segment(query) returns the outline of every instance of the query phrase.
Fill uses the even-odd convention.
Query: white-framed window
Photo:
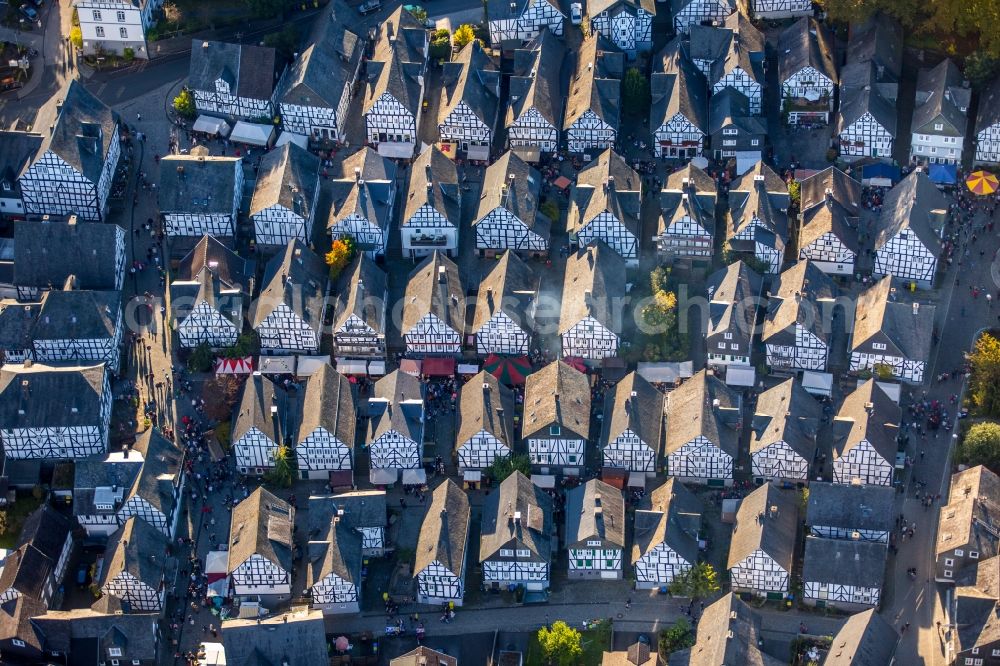
[[[727,128],[723,129],[723,135],[731,136],[739,134],[738,133],[738,129],[734,128]]]
[[[125,12],[123,11],[117,11],[117,18],[118,22],[125,22],[126,18]]]
[[[876,350],[886,350],[888,346],[884,343],[872,343],[872,348]]]
[[[110,657],[122,657],[122,652],[121,648],[117,647],[109,647],[108,652]]]
[[[934,127],[935,131],[942,131],[944,127],[943,123],[935,123]]]
[[[515,552],[511,549],[501,549],[499,553],[501,557],[513,557]]]
[[[552,436],[561,436],[561,427],[558,425],[552,425],[549,429],[549,434]]]
[[[1000,649],[993,649],[991,655],[991,656],[996,657],[1000,656]]]
[[[964,550],[962,549],[955,549],[954,554],[958,557],[963,557],[964,555]]]
[[[730,345],[730,349],[733,350],[738,350],[739,348],[739,344],[737,343],[731,343]]]
[[[18,647],[25,647],[25,642],[19,639],[12,639],[12,644]]]
[[[127,39],[128,37],[127,27],[120,27],[119,31],[121,39]]]
[[[950,558],[945,558],[945,559],[944,563],[946,567],[949,567],[954,566],[954,560]]]
[[[525,558],[530,557],[530,550],[526,549],[517,549],[516,552],[516,556],[520,558]]]
[[[751,143],[752,146],[758,146],[760,142],[759,139],[752,139],[750,143]]]
[[[732,338],[732,333],[730,332],[725,332],[724,335],[724,339],[729,340],[733,339]]]
[[[944,577],[947,578],[952,578],[953,576],[953,572],[950,570],[945,570],[944,573]]]
[[[92,14],[93,16],[93,20],[96,21],[102,21],[102,15],[101,11],[97,10],[93,10]]]
[[[96,36],[101,38],[105,37],[105,32],[103,26],[96,26],[95,31]]]
[[[968,556],[972,559],[979,559],[979,552],[975,551],[970,551]]]

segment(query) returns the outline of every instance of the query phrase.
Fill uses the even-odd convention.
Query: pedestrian
[[[925,451],[923,450],[920,451],[920,456],[921,460],[923,460],[925,456]]]
[[[141,113],[138,113],[137,111],[136,118],[137,116],[137,121],[141,121]]]

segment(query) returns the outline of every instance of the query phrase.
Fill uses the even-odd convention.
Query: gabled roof
[[[502,312],[525,331],[533,330],[532,306],[537,295],[539,283],[532,270],[514,251],[507,250],[489,271],[480,283],[471,330],[475,334],[498,312]]]
[[[460,335],[465,332],[466,306],[464,285],[458,266],[444,254],[436,251],[411,272],[405,290],[402,317],[401,331],[405,336],[425,315],[432,314]]]
[[[601,120],[617,130],[619,124],[621,79],[624,69],[624,55],[597,32],[593,32],[583,39],[576,56],[576,68],[569,84],[569,91],[566,104],[563,128],[569,128],[588,110],[593,111]]]
[[[620,334],[621,328],[612,301],[625,293],[625,261],[602,240],[596,240],[567,258],[564,277],[562,299],[558,331],[561,335],[590,315],[614,334]]]
[[[340,524],[353,529],[358,529],[366,527],[385,527],[387,523],[386,492],[374,490],[362,490],[336,495],[318,495],[309,497],[308,512],[308,536],[310,540],[319,535],[324,534],[324,530],[328,529],[334,516],[340,517]]]
[[[626,162],[619,154],[608,148],[603,151],[590,163],[579,171],[573,187],[568,215],[571,224],[578,231],[600,214],[607,212],[613,215],[633,235],[638,234],[641,199],[642,179]]]
[[[855,313],[853,333],[851,341],[851,351],[855,350],[879,334],[883,335],[909,360],[928,361],[933,334],[935,306],[926,304],[915,308],[913,304],[890,301],[891,276],[885,276],[859,295]]]
[[[551,559],[551,543],[553,536],[553,511],[552,500],[546,492],[535,485],[518,470],[500,483],[499,488],[487,496],[483,506],[479,563],[496,555],[499,549],[515,539],[531,551],[533,558],[547,562]]]
[[[431,493],[420,529],[415,555],[413,574],[416,576],[434,562],[438,562],[450,572],[460,577],[464,574],[470,526],[471,513],[468,495],[451,479],[444,479]]]
[[[845,397],[832,423],[833,435],[833,455],[835,460],[845,455],[863,440],[867,440],[878,454],[891,464],[894,464],[897,447],[897,437],[902,415],[901,410],[873,379],[870,379]]]
[[[841,102],[836,121],[836,131],[841,134],[867,113],[894,139],[897,133],[897,110],[894,104],[884,98],[877,88],[875,79],[876,73],[875,65],[870,62],[848,64],[841,72]]]
[[[47,638],[33,619],[46,613],[48,609],[47,604],[33,598],[22,595],[4,602],[0,604],[0,642],[6,643],[14,639],[24,642],[26,646],[40,652],[47,648]]]
[[[831,199],[826,205],[812,207],[803,213],[798,238],[799,249],[805,248],[829,232],[837,237],[843,245],[857,255],[860,251],[860,240],[858,230],[860,219],[856,216],[851,216],[848,211],[835,201]]]
[[[455,163],[441,152],[436,146],[429,146],[415,160],[410,170],[410,176],[400,224],[405,227],[413,216],[422,206],[427,205],[436,210],[454,227],[459,228],[461,213],[461,194]]]
[[[344,219],[352,215],[360,216],[386,233],[391,223],[389,212],[393,207],[396,190],[396,165],[390,160],[383,157],[369,147],[363,147],[343,161],[330,179],[321,182],[322,199],[330,202],[329,211],[320,212],[325,217],[328,230]],[[373,250],[377,248],[360,244],[359,250]]]
[[[351,30],[344,27],[337,21],[331,20],[327,34],[322,41],[312,43],[303,51],[291,66],[285,77],[279,99],[281,103],[335,109],[340,101],[340,96],[345,87],[351,86],[364,50],[364,40]]]
[[[387,290],[388,277],[375,261],[362,252],[358,257],[341,272],[334,290],[336,296],[333,302],[333,331],[339,331],[345,324],[349,317],[356,316],[377,334],[386,334]]]
[[[604,403],[604,410],[602,444],[606,445],[628,430],[636,435],[659,456],[664,425],[663,419],[664,395],[638,373],[633,371],[620,380],[615,386],[607,391]]]
[[[27,516],[23,523],[20,534],[16,543],[18,547],[29,543],[54,562],[58,561],[67,538],[73,529],[73,525],[70,520],[46,503]]]
[[[895,490],[889,486],[857,485],[813,481],[810,484],[805,521],[808,526],[822,526],[856,530],[891,531],[893,527]]]
[[[438,111],[438,122],[443,124],[460,103],[464,103],[468,109],[493,132],[495,128],[499,103],[500,74],[492,60],[484,51],[478,40],[473,40],[460,50],[451,61],[444,63],[442,70],[441,96]]]
[[[528,376],[525,387],[522,432],[521,437],[525,439],[552,425],[558,425],[585,439],[589,434],[591,410],[591,393],[587,376],[561,361],[555,361]]]
[[[456,427],[456,447],[462,446],[483,429],[513,450],[515,445],[514,424],[514,414],[515,396],[511,389],[499,382],[495,376],[485,371],[481,371],[462,386],[458,396],[458,417]]]
[[[241,159],[236,157],[193,155],[167,155],[160,159],[160,178],[157,199],[160,210],[165,214],[179,214],[186,213],[196,215],[233,214],[234,196],[243,194],[235,191],[238,170],[242,169]]]
[[[290,574],[292,567],[294,508],[263,488],[258,488],[233,508],[229,541],[229,564],[228,569],[230,573],[247,560],[251,555],[258,554]]]
[[[823,584],[851,586],[857,588],[875,588],[881,591],[885,578],[886,561],[888,550],[887,544],[873,541],[831,539],[809,536],[805,540],[805,544],[802,579],[805,583],[816,582]]]
[[[681,193],[692,187],[698,196],[711,196],[714,200],[717,196],[718,188],[714,178],[702,169],[690,163],[668,175],[663,186],[663,191]],[[687,180],[687,186],[684,185]]]
[[[506,116],[505,126],[509,127],[527,110],[533,108],[558,131],[562,129],[562,105],[564,97],[560,88],[561,67],[565,50],[563,43],[544,26],[536,37],[514,53],[513,70],[509,85],[509,104]]]
[[[419,109],[421,89],[420,77],[424,74],[428,36],[427,31],[410,12],[400,6],[379,25],[372,59],[367,64],[368,79],[364,92],[362,112],[367,114],[384,93],[388,93],[415,117]]]
[[[760,393],[753,418],[750,442],[750,451],[751,455],[778,441],[783,441],[808,463],[812,463],[816,450],[816,438],[820,427],[822,412],[820,405],[802,386],[796,379],[790,378]]]
[[[432,664],[439,666],[457,666],[459,661],[454,657],[424,646],[418,646],[418,647],[406,653],[391,659],[388,666],[425,666]]]
[[[272,206],[280,206],[298,215],[307,221],[311,220],[318,190],[319,158],[294,143],[290,142],[267,152],[261,160],[250,208],[249,215],[253,216]]]
[[[47,151],[55,154],[94,184],[99,183],[119,119],[118,115],[85,88],[79,80],[73,79],[61,93],[56,93],[55,109],[43,108],[36,119],[35,126],[40,128],[51,125],[51,132],[44,138],[38,153],[39,157]],[[54,118],[42,118],[53,110],[55,114]]]
[[[892,625],[874,610],[870,609],[850,616],[834,637],[826,656],[823,666],[881,666],[892,663],[897,642],[899,637]]]
[[[316,540],[310,539],[307,545],[307,581],[310,587],[320,582],[330,574],[334,574],[342,580],[358,587],[362,584],[362,568],[364,562],[362,544],[362,536],[355,530],[331,520],[325,532]]]
[[[781,490],[775,484],[767,483],[753,491],[742,500],[736,515],[726,568],[732,568],[760,549],[787,572],[791,574],[794,557],[798,519],[797,495]]]
[[[806,258],[797,262],[772,280],[762,332],[762,339],[765,343],[782,344],[795,343],[795,331],[792,327],[796,325],[802,326],[824,343],[830,338],[829,322],[833,315],[832,306],[838,295],[838,290],[831,278]]]
[[[17,131],[0,131],[0,183],[5,183],[11,186],[12,190],[17,187],[17,181],[34,159],[44,141],[44,137],[39,134]]]
[[[37,304],[24,304],[13,302],[0,303],[0,349],[5,351],[28,350],[32,348],[31,332],[38,317],[38,309]]]
[[[173,274],[175,282],[196,281],[204,271],[216,277],[226,289],[236,289],[248,294],[252,287],[255,264],[239,255],[213,236],[205,235],[198,242],[192,250],[181,260]]]
[[[669,658],[672,666],[676,663],[686,666],[717,666],[721,665],[762,666],[781,666],[786,660],[779,660],[762,651],[763,640],[760,615],[731,591],[705,608],[698,622],[696,643],[689,649],[672,653]]]
[[[321,610],[301,610],[263,618],[244,620],[228,620],[220,625],[226,658],[229,663],[250,666],[279,666],[286,664],[293,666],[312,664],[324,664],[329,661],[328,646],[325,633],[324,615]]]
[[[28,597],[40,601],[46,594],[45,587],[54,574],[57,561],[48,556],[31,544],[27,543],[20,546],[8,555],[5,561],[4,567],[0,573],[0,592],[6,593],[11,590],[15,590]]]
[[[134,496],[144,500],[151,506],[167,516],[171,515],[175,505],[174,491],[175,483],[179,485],[178,476],[182,474],[181,465],[183,456],[181,450],[172,442],[150,428],[138,438],[134,447],[143,457],[143,462],[138,475],[122,499],[125,503]]]
[[[120,291],[82,291],[70,288],[61,291],[49,290],[43,294],[37,321],[32,332],[32,340],[39,341],[114,339],[119,316],[122,312],[122,297]]]
[[[778,42],[778,72],[779,82],[783,82],[797,72],[808,66],[813,68],[826,77],[833,83],[837,85],[838,79],[836,64],[834,58],[833,41],[828,31],[812,17],[802,17],[782,32]]]
[[[221,78],[227,82],[233,95],[244,98],[270,100],[275,90],[276,53],[273,48],[239,44],[193,39],[192,43],[188,84],[193,90],[216,91],[215,81]]]
[[[419,444],[422,436],[423,406],[423,387],[419,379],[402,371],[396,370],[375,382],[372,395],[368,402],[369,426],[366,441],[369,445],[387,432],[393,430]]]
[[[732,249],[742,249],[734,246],[745,242],[734,239],[736,236],[753,225],[752,240],[748,250],[754,252],[754,243],[760,242],[770,247],[781,250],[787,241],[789,233],[788,217],[786,213],[773,204],[773,200],[767,193],[764,181],[756,181],[743,198],[738,193],[730,196],[730,206],[726,220],[727,224],[726,237]]]
[[[915,170],[892,188],[884,197],[882,209],[876,224],[875,251],[879,250],[891,239],[902,231],[911,230],[928,250],[937,257],[940,251],[941,229],[950,204],[923,171]]]
[[[981,90],[978,106],[978,113],[976,121],[975,130],[977,134],[988,128],[1000,124],[1000,75]]]
[[[665,454],[670,455],[699,436],[703,436],[735,459],[738,455],[739,437],[735,427],[741,420],[740,396],[716,377],[701,370],[667,395],[666,409],[667,421]],[[715,399],[719,401],[718,408],[714,404]]]
[[[689,58],[710,61],[710,71],[708,75],[708,85],[712,86],[737,67],[741,68],[751,79],[764,84],[764,37],[743,14],[740,10],[727,17],[724,27],[700,25],[690,25],[683,46]]]
[[[352,386],[346,377],[338,372],[329,363],[325,363],[307,380],[305,389],[302,393],[301,421],[297,429],[296,444],[300,444],[318,428],[322,428],[335,437],[347,448],[354,448],[357,416]]]
[[[631,560],[633,564],[660,544],[664,544],[689,563],[693,564],[697,561],[699,550],[699,532],[701,528],[703,508],[700,500],[673,476],[649,494],[649,507],[641,507],[635,513],[634,533]]]
[[[942,508],[939,514],[938,538],[934,554],[939,555],[974,543],[982,558],[992,557],[1000,551],[1000,543],[990,530],[983,527],[1000,523],[1000,477],[984,466],[980,465],[953,474],[947,505]]]
[[[136,516],[131,516],[109,539],[105,554],[105,561],[100,583],[101,589],[121,574],[127,573],[153,590],[159,591],[166,564],[169,541],[159,530]]]
[[[0,368],[0,427],[7,429],[36,428],[47,428],[100,425],[102,396],[105,386],[105,364],[79,367],[75,366],[49,366],[35,363],[27,367],[22,364],[8,364]]]
[[[73,218],[67,222],[16,222],[14,234],[14,284],[21,286],[60,288],[70,275],[75,276],[79,289],[112,290],[119,286],[116,280],[117,238],[125,236],[122,228],[115,224],[77,221]]]
[[[551,221],[538,210],[542,181],[540,173],[521,158],[512,150],[508,150],[487,168],[484,174],[479,203],[473,228],[483,220],[490,212],[499,207],[506,209],[524,223],[525,227],[547,240],[550,232]]]
[[[741,260],[727,266],[710,275],[706,281],[709,304],[707,337],[723,332],[733,333],[733,344],[739,344],[737,351],[750,355],[750,343],[754,334],[757,300],[761,296],[762,278]]]
[[[592,539],[601,539],[605,546],[625,547],[625,504],[620,490],[598,479],[591,479],[566,492],[566,525],[565,538],[567,547],[572,547]]]
[[[704,76],[684,54],[682,50],[680,37],[676,37],[657,55],[654,61],[651,79],[651,100],[650,127],[654,131],[677,114],[681,114],[701,131],[706,134],[709,128],[708,93],[709,85]]]
[[[284,445],[292,433],[287,431],[292,425],[287,422],[289,415],[289,405],[293,399],[284,389],[277,387],[273,381],[259,373],[254,373],[244,384],[242,395],[233,422],[231,437],[234,444],[254,427],[268,438],[276,446]]]
[[[306,324],[318,331],[322,321],[328,278],[328,271],[323,259],[310,250],[300,239],[290,240],[283,252],[276,255],[268,262],[264,272],[262,288],[257,300],[252,319],[252,325],[255,329],[281,304],[285,305]]]
[[[801,202],[801,211],[807,211],[814,207],[823,204],[830,195],[851,217],[859,217],[862,203],[862,188],[861,183],[837,168],[831,166],[802,180],[800,184]]]
[[[743,93],[731,87],[727,87],[718,93],[712,96],[709,102],[709,121],[706,130],[708,134],[715,134],[725,128],[732,126],[752,135],[765,135],[767,131],[766,124],[761,118],[751,115],[749,109],[749,100]]]
[[[76,609],[68,611],[51,611],[33,618],[32,622],[45,637],[48,649],[71,655],[85,664],[99,663],[108,653],[108,648],[117,647],[122,650],[121,660],[126,663],[137,660],[143,663],[154,662],[157,657],[157,613],[135,613],[118,615],[106,614],[89,609]]]
[[[917,133],[945,135],[965,138],[971,94],[971,90],[964,85],[962,73],[951,59],[946,59],[931,69],[921,69],[918,75],[916,98],[912,121],[912,132]],[[945,123],[944,130],[936,130],[932,125],[937,122]]]
[[[732,181],[729,189],[730,195],[730,205],[734,206],[747,197],[755,190],[762,190],[775,208],[784,211],[790,206],[790,196],[787,183],[774,169],[762,161],[757,161],[751,169]]]
[[[895,19],[885,14],[875,13],[864,22],[851,24],[847,51],[849,63],[871,63],[877,70],[876,81],[899,81],[901,75],[904,37],[901,24]]]
[[[994,645],[1000,640],[1000,575],[1000,558],[991,555],[988,559],[980,560],[976,569],[974,580],[963,580],[956,584],[953,621],[957,629],[953,646],[956,653],[962,653],[978,646],[984,647]]]

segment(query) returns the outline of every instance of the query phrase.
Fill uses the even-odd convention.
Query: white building
[[[650,126],[653,130],[653,151],[655,156],[668,159],[689,159],[701,155],[705,138],[709,130],[708,84],[704,76],[685,54],[679,37],[672,40],[655,58],[650,82],[651,92]]]
[[[513,252],[508,249],[481,281],[470,333],[475,337],[476,353],[482,356],[493,354],[509,356],[527,356],[534,331],[534,307],[539,283],[532,270]]]
[[[313,354],[319,351],[322,324],[328,296],[327,288],[329,272],[323,260],[299,240],[289,241],[283,253],[277,255],[268,262],[264,272],[262,288],[250,318],[252,328],[258,333],[262,354],[288,353]]]
[[[896,515],[894,508],[896,491],[888,486],[843,484],[813,481],[810,485],[805,521],[810,535],[827,539],[858,540],[888,544]]]
[[[786,270],[772,282],[767,301],[767,308],[763,324],[762,339],[765,346],[768,366],[773,370],[794,371],[804,370],[826,372],[829,356],[829,346],[833,327],[838,290],[832,280],[810,260],[804,258]]]
[[[729,571],[733,592],[747,592],[770,599],[784,599],[791,590],[791,577],[794,558],[798,523],[797,493],[780,490],[776,485],[768,483],[758,488],[743,499],[736,514],[729,551],[727,567]]]
[[[767,267],[767,273],[774,275],[780,273],[784,260],[785,248],[789,235],[789,226],[786,211],[788,205],[777,204],[768,189],[766,176],[762,174],[747,174],[731,185],[726,230],[726,243],[730,251],[752,256]],[[787,193],[787,186],[778,178],[782,194]],[[771,170],[761,163],[761,169]]]
[[[763,114],[764,59],[764,37],[743,12],[733,12],[719,25],[694,24],[690,26],[688,38],[680,43],[689,58],[707,79],[712,97],[730,88],[746,97],[750,115]]]
[[[419,379],[402,371],[396,370],[375,382],[367,407],[369,422],[365,440],[369,450],[371,478],[376,485],[392,484],[398,478],[400,470],[420,470],[422,465],[424,433],[424,406],[423,389]]]
[[[278,77],[276,69],[276,56],[274,48],[193,39],[192,43],[188,84],[193,94],[196,109],[199,113],[243,120],[261,120],[270,124],[275,114],[274,101]]]
[[[759,394],[751,424],[750,455],[752,474],[758,482],[785,482],[806,483],[811,477],[810,470],[817,451],[817,438],[822,416],[820,405],[802,386],[797,379],[790,378]]]
[[[868,541],[834,541],[810,536],[805,539],[805,544],[802,575],[803,587],[803,599],[805,603],[820,608],[831,608],[852,612],[879,607],[888,551],[886,544]]]
[[[627,303],[622,300],[625,290],[625,262],[600,239],[567,258],[558,330],[560,337],[562,358],[576,356],[598,363],[601,359],[618,356],[621,334]]]
[[[857,258],[860,252],[859,226],[862,188],[861,183],[833,166],[800,181],[800,228],[798,236],[799,259],[807,259],[826,274],[833,275],[853,276]]]
[[[348,237],[352,239],[358,251],[373,259],[385,255],[389,230],[393,217],[397,192],[396,180],[397,172],[395,164],[368,147],[363,147],[342,161],[332,174],[328,183],[330,207],[325,223],[327,233],[332,240]]]
[[[384,359],[386,351],[386,337],[388,306],[388,295],[387,276],[367,255],[360,255],[354,262],[343,270],[334,289],[333,310],[333,336],[334,352],[338,364],[347,359]]]
[[[635,575],[636,589],[649,590],[669,585],[678,574],[682,574],[697,563],[702,519],[702,503],[675,478],[668,478],[664,484],[652,491],[648,508],[640,508],[635,511],[631,561]]]
[[[762,278],[741,260],[710,275],[706,282],[708,300],[707,325],[705,336],[708,363],[717,366],[751,366],[757,311],[761,304]]]
[[[0,131],[0,218],[23,218],[25,214],[24,203],[21,190],[20,179],[35,157],[44,140],[41,134],[16,131]]]
[[[898,443],[897,439],[902,413],[899,407],[874,380],[870,379],[845,398],[833,421],[833,483],[888,486],[892,484]]]
[[[441,94],[438,110],[438,129],[442,142],[457,142],[457,151],[471,160],[489,161],[498,116],[500,89],[500,74],[492,60],[484,51],[478,40],[473,40],[459,51],[452,60],[443,64]]]
[[[439,251],[453,257],[457,253],[458,245],[462,195],[455,163],[434,146],[430,146],[415,160],[411,168],[408,187],[400,221],[400,231],[404,256],[413,259],[424,257]]]
[[[299,472],[302,479],[314,479],[329,480],[331,472],[352,471],[357,414],[351,385],[347,378],[325,363],[307,380],[305,389],[302,393],[301,418],[297,426],[295,440],[295,453]]]
[[[519,472],[515,472],[501,483],[498,489],[488,495],[483,506],[479,561],[483,576],[483,585],[490,589],[505,589],[510,585],[520,586],[530,591],[547,590],[551,577],[552,541],[556,539],[552,500],[550,496]]]
[[[72,281],[68,280],[65,288],[61,291],[51,290],[43,294],[36,321],[31,330],[33,357],[36,362],[58,365],[66,364],[83,365],[103,363],[110,373],[117,374],[123,330],[123,307],[121,293],[116,291],[84,291],[75,289]]]
[[[472,226],[476,236],[476,247],[483,256],[492,257],[506,250],[513,250],[524,256],[547,257],[549,250],[549,239],[552,222],[539,209],[542,175],[523,159],[513,149],[506,152],[485,170],[479,204]]]
[[[521,436],[532,462],[532,468],[542,474],[580,475],[585,466],[586,448],[589,435],[591,411],[590,406],[591,396],[587,376],[560,361],[556,361],[528,376],[526,381]]]
[[[975,165],[1000,165],[1000,77],[998,77],[981,92],[975,128],[975,140],[976,150],[974,160]]]
[[[139,450],[129,448],[105,454],[96,454],[77,461],[74,466],[73,497],[73,515],[90,539],[105,539],[121,526],[118,513],[123,506],[126,494],[134,487],[145,460],[141,445]]]
[[[130,517],[135,516],[155,528],[169,539],[174,539],[181,512],[180,506],[185,476],[181,468],[182,460],[182,451],[169,440],[151,429],[140,435],[132,448],[135,455],[141,456],[142,464],[134,481],[122,495],[122,501],[117,513],[118,525],[124,525]]]
[[[598,479],[591,479],[566,492],[566,546],[568,551],[569,579],[589,578],[619,580],[623,577],[622,567],[625,538],[625,507],[623,498],[620,490]]]
[[[420,530],[413,569],[417,584],[417,603],[441,605],[450,603],[461,607],[464,595],[471,514],[468,495],[452,479],[447,479],[432,491]]]
[[[295,508],[262,488],[258,488],[233,508],[228,549],[228,571],[232,596],[244,598],[260,598],[262,605],[273,605],[288,600],[291,594],[291,578],[294,542],[293,537]]]
[[[647,477],[654,476],[657,470],[665,427],[664,418],[664,395],[636,372],[631,372],[606,393],[601,441],[603,467],[637,472]]]
[[[762,20],[777,20],[798,17],[807,17],[813,15],[813,8],[810,0],[753,0],[752,7],[755,18]]]
[[[946,59],[932,69],[921,69],[918,76],[916,97],[911,126],[912,135],[910,157],[911,161],[923,164],[930,163],[957,165],[961,164],[968,121],[968,114],[971,97],[971,90],[963,79],[963,74],[951,59]]]
[[[110,597],[123,606],[128,608],[128,612],[159,614],[163,612],[166,598],[166,572],[170,542],[168,538],[150,524],[135,517],[130,517],[109,539],[99,580],[94,581],[103,595]]]
[[[730,0],[671,0],[671,14],[673,18],[674,32],[678,34],[684,34],[688,32],[691,26],[704,24],[713,25],[723,25],[728,16],[736,10],[735,3]]]
[[[386,493],[379,490],[362,490],[333,495],[310,495],[309,502],[308,528],[310,539],[327,531],[334,517],[338,518],[340,524],[356,532],[361,538],[362,553],[366,557],[380,557],[385,554],[387,545],[385,535],[387,520]]]
[[[168,155],[160,159],[160,178],[157,199],[167,235],[174,236],[200,237],[206,234],[222,238],[234,237],[243,193],[244,174],[241,159],[236,157],[193,155]]]
[[[322,610],[324,614],[360,613],[364,561],[361,536],[354,530],[342,524],[335,516],[319,534],[311,534],[307,546],[306,581],[309,586],[310,608]]]
[[[294,430],[294,424],[288,422],[292,416],[291,396],[258,371],[246,380],[233,422],[231,433],[231,443],[237,469],[240,474],[260,477],[275,467],[275,453],[279,447],[284,446]]]
[[[121,56],[129,49],[135,58],[145,60],[150,59],[146,39],[146,31],[155,24],[155,19],[163,4],[163,0],[76,0],[74,6],[82,35],[84,55],[93,55],[101,53],[110,53]]]
[[[667,460],[667,474],[684,482],[704,484],[713,487],[730,486],[733,479],[733,464],[739,453],[739,440],[742,423],[740,396],[715,376],[710,376],[703,369],[668,394],[665,408],[667,423],[664,452]]]
[[[893,101],[883,97],[877,84],[877,67],[873,61],[852,63],[843,68],[840,79],[840,107],[837,113],[835,127],[840,143],[840,156],[848,162],[864,157],[891,159],[897,131],[897,110]]]
[[[576,57],[576,66],[569,84],[570,90],[566,102],[563,123],[567,146],[570,153],[582,153],[587,161],[589,155],[615,146],[619,127],[621,95],[621,81],[624,71],[624,55],[595,32],[583,39]]]
[[[717,199],[717,187],[714,179],[701,169],[689,163],[668,176],[660,193],[660,213],[658,217],[657,232],[653,239],[656,244],[658,257],[671,262],[705,262],[712,256],[715,230],[715,214]]]
[[[74,527],[70,520],[46,504],[27,515],[14,549],[6,555],[4,567],[0,574],[0,601],[4,604],[23,598],[40,602],[42,611],[53,601],[54,593],[63,583],[71,559],[74,553]]]
[[[457,265],[442,254],[435,252],[410,273],[405,292],[402,314],[401,330],[408,355],[456,355],[460,354],[464,343],[466,305],[464,283]]]
[[[545,29],[558,36],[563,35],[563,25],[566,17],[561,11],[558,4],[547,0],[519,0],[513,3],[506,0],[487,0],[486,7],[489,19],[490,44],[495,48],[501,47],[504,42],[517,41],[524,42],[535,38]]]
[[[636,0],[598,0],[588,5],[587,10],[591,20],[592,29],[608,38],[631,59],[635,58],[638,52],[647,51],[652,48],[652,20],[656,12],[655,2]]]
[[[563,98],[560,85],[561,70],[565,48],[549,29],[542,29],[539,35],[525,46],[514,51],[513,68],[509,85],[509,103],[506,113],[505,121],[510,149],[529,162],[538,162],[542,153],[552,153],[558,148],[562,127],[562,112]]]
[[[778,80],[781,86],[781,112],[788,124],[827,124],[834,107],[834,100],[838,77],[831,37],[815,19],[802,17],[780,34],[778,49]]]
[[[873,230],[876,236],[874,245],[875,259],[872,271],[875,276],[891,275],[897,279],[915,283],[918,288],[928,289],[933,287],[941,249],[941,241],[949,214],[949,203],[925,173],[914,171],[895,186],[885,195],[878,220]]]
[[[288,143],[267,153],[261,160],[249,211],[249,216],[254,226],[254,239],[258,245],[271,249],[284,245],[293,240],[311,242],[319,189],[319,158],[293,143]]]
[[[642,192],[642,181],[639,175],[629,167],[621,156],[609,148],[601,152],[596,159],[581,170],[578,174],[571,193],[568,220],[571,237],[575,237],[579,246],[586,246],[598,240],[602,240],[623,259],[627,267],[637,267],[639,258],[638,238]]]
[[[118,116],[75,79],[38,112],[36,126],[47,127],[48,131],[30,166],[21,174],[19,182],[26,215],[41,216],[46,215],[58,219],[71,214],[88,221],[106,221],[109,196],[121,152]]]
[[[455,447],[459,471],[464,475],[466,471],[481,471],[491,466],[496,458],[506,458],[513,454],[516,443],[514,431],[514,411],[515,399],[512,390],[498,381],[496,377],[486,371],[482,371],[462,386],[458,397]]]

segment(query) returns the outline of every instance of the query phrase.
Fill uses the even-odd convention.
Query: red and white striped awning
[[[251,374],[253,371],[253,356],[235,359],[225,358],[216,358],[213,371],[217,374]]]

